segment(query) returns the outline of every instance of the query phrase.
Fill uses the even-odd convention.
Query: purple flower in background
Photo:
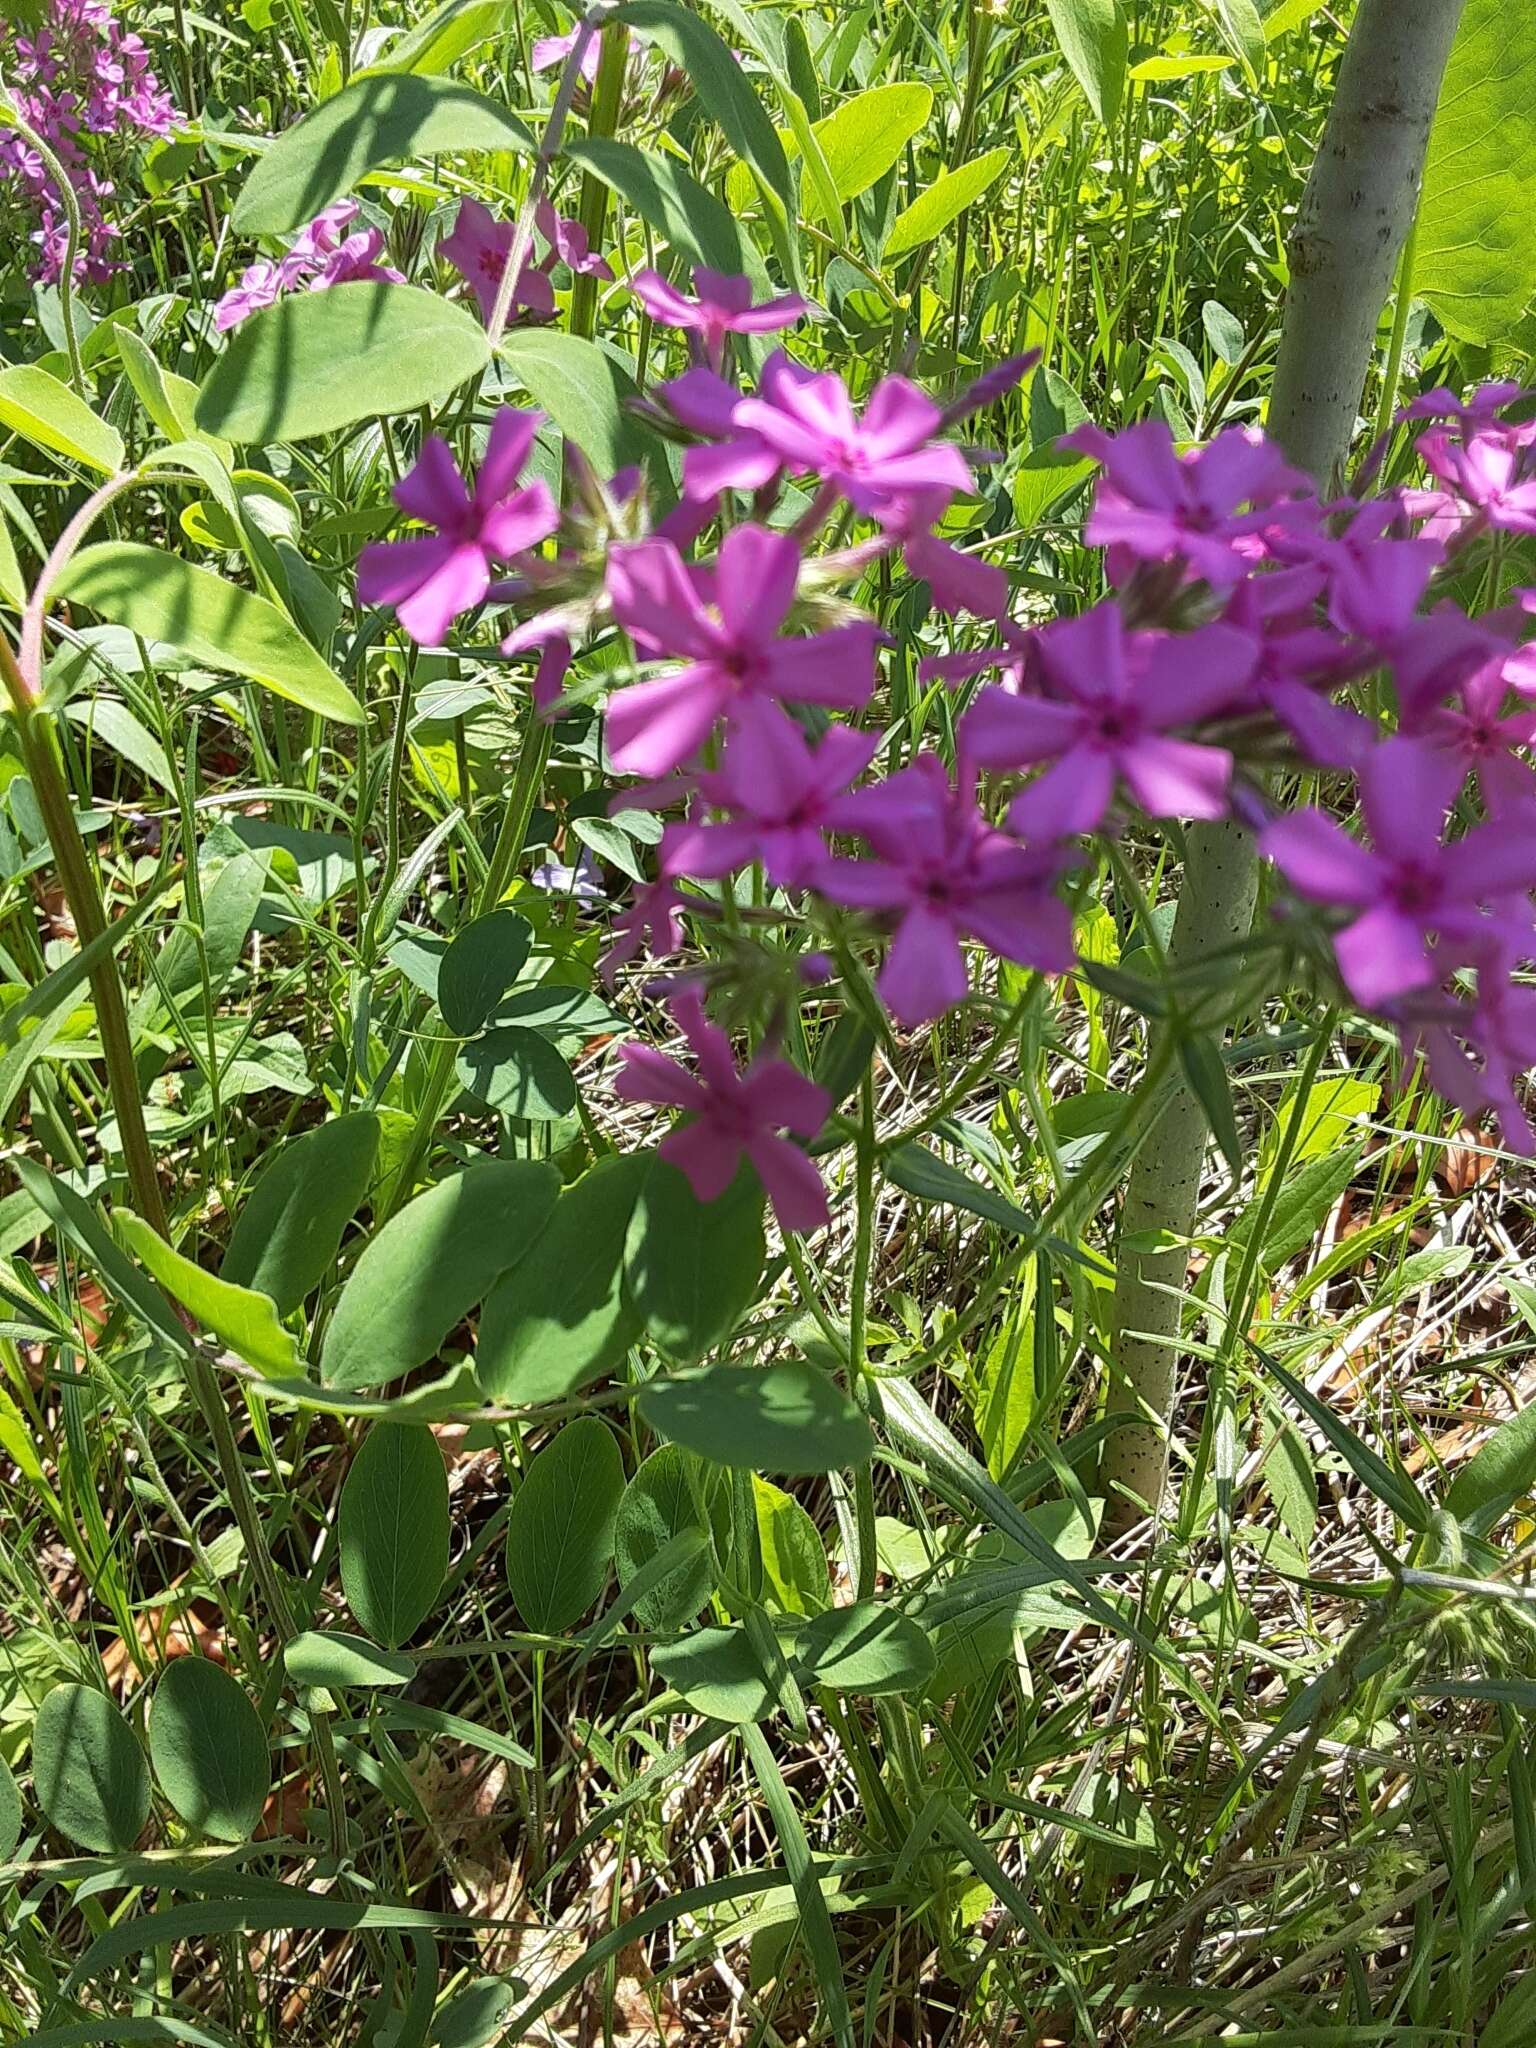
[[[1507,710],[1511,693],[1505,671],[1507,654],[1503,650],[1461,678],[1454,691],[1458,702],[1436,702],[1423,709],[1406,699],[1401,729],[1460,764],[1462,774],[1475,773],[1489,817],[1496,817],[1520,807],[1531,807],[1536,795],[1536,770],[1515,750],[1529,749],[1536,740],[1536,708],[1525,704],[1515,711]],[[1535,806],[1523,823],[1536,824]]]
[[[1233,760],[1227,750],[1167,736],[1227,706],[1253,673],[1258,651],[1251,636],[1219,623],[1179,636],[1128,632],[1118,605],[1111,599],[1078,618],[1057,622],[1034,636],[1041,672],[1056,697],[1014,695],[995,687],[982,692],[960,723],[960,757],[975,768],[1012,771],[1046,761],[1052,764],[1012,802],[1009,828],[1033,839],[1050,839],[1092,831],[1100,825],[1120,782],[1150,816],[1213,819],[1227,814]]]
[[[1465,767],[1411,738],[1397,737],[1376,748],[1360,772],[1363,807],[1373,847],[1361,845],[1321,811],[1308,808],[1276,819],[1265,828],[1259,844],[1301,896],[1358,913],[1333,940],[1340,971],[1353,997],[1372,1008],[1436,982],[1452,962],[1432,949],[1437,944],[1460,948],[1504,941],[1517,950],[1530,937],[1531,915],[1526,893],[1536,882],[1536,830],[1509,831],[1501,824],[1484,824],[1450,845],[1442,840],[1446,814],[1464,779]]]
[[[220,331],[227,331],[254,313],[271,305],[297,282],[300,274],[289,268],[287,263],[260,259],[242,272],[239,285],[224,294],[214,307],[214,325]]]
[[[844,814],[841,796],[868,766],[879,745],[879,736],[833,724],[814,749],[798,725],[767,701],[749,698],[738,705],[719,769],[700,772],[696,785],[711,806],[728,814],[726,822],[682,824],[669,829],[665,871],[700,878],[719,878],[760,859],[771,883],[792,890],[805,884],[826,853],[824,833],[837,829]]]
[[[1418,420],[1453,421],[1465,428],[1473,428],[1494,422],[1502,410],[1515,401],[1529,395],[1518,382],[1505,380],[1489,382],[1477,388],[1469,399],[1463,400],[1447,387],[1437,387],[1421,395],[1400,409],[1396,418],[1401,422]]]
[[[1061,445],[1097,460],[1104,472],[1084,534],[1090,544],[1120,551],[1130,562],[1185,562],[1192,574],[1223,590],[1238,582],[1266,552],[1264,535],[1278,524],[1310,523],[1317,516],[1308,481],[1288,464],[1277,447],[1254,428],[1229,427],[1208,444],[1178,455],[1170,428],[1161,421],[1145,421],[1113,435],[1088,424],[1063,437]]]
[[[634,1042],[619,1047],[623,1068],[614,1085],[619,1099],[681,1110],[691,1119],[671,1132],[659,1145],[659,1156],[681,1170],[699,1202],[714,1202],[729,1188],[745,1156],[756,1170],[783,1229],[808,1232],[829,1219],[825,1188],[811,1159],[782,1132],[810,1140],[821,1130],[833,1106],[829,1093],[783,1059],[758,1056],[743,1070],[738,1069],[726,1033],[707,1021],[697,992],[685,989],[672,997],[672,1010],[697,1061],[696,1074],[656,1049]]]
[[[301,230],[287,254],[275,262],[262,258],[245,270],[239,285],[222,295],[213,310],[216,329],[226,331],[296,288],[319,290],[341,283],[357,281],[403,282],[400,272],[380,262],[385,240],[382,231],[372,227],[344,237],[344,231],[358,215],[358,202],[344,198],[327,207]]]
[[[574,866],[563,865],[550,857],[530,872],[530,879],[534,886],[549,894],[570,899],[590,907],[606,900],[599,864],[590,849],[583,848]]]
[[[1431,1008],[1425,1016],[1413,1015],[1406,1036],[1424,1052],[1432,1086],[1470,1119],[1491,1114],[1498,1120],[1507,1146],[1527,1156],[1536,1153],[1536,1134],[1517,1091],[1516,1080],[1536,1066],[1536,989],[1513,981],[1513,961],[1496,945],[1478,959],[1478,997],[1475,1006],[1454,1000]]]
[[[793,325],[809,311],[803,299],[790,293],[753,305],[751,281],[744,276],[731,276],[700,266],[692,272],[697,297],[691,299],[653,269],[641,269],[631,278],[631,288],[654,320],[698,336],[706,362],[718,370],[722,359],[726,335],[775,332]]]
[[[472,491],[464,482],[446,442],[433,436],[424,443],[415,466],[392,490],[396,503],[411,517],[439,529],[434,535],[365,547],[358,565],[358,596],[364,604],[392,604],[406,632],[420,644],[440,645],[454,617],[482,602],[490,586],[492,562],[508,561],[553,533],[560,517],[550,491],[542,481],[519,486],[518,479],[544,415],[504,407],[496,414]]]
[[[927,583],[933,603],[948,615],[966,611],[982,618],[1001,620],[1008,602],[1008,582],[1001,569],[942,540],[931,530],[948,507],[950,493],[938,491],[919,491],[892,499],[877,509],[876,516],[885,532],[900,542],[906,567],[913,578]]]
[[[468,197],[462,200],[452,233],[438,243],[439,252],[468,280],[487,322],[491,317],[517,234],[514,221],[498,221],[481,202]],[[525,260],[513,289],[511,303],[543,318],[552,316],[556,307],[549,277]]]
[[[290,248],[289,261],[318,268],[341,248],[346,230],[358,216],[359,206],[355,199],[343,198],[332,203],[310,221],[296,236]]]
[[[1320,565],[1303,565],[1252,575],[1234,589],[1223,614],[1224,622],[1251,636],[1257,647],[1257,667],[1228,706],[1235,715],[1259,703],[1289,732],[1309,760],[1322,766],[1356,767],[1375,742],[1375,726],[1356,711],[1331,701],[1328,691],[1355,676],[1361,664],[1347,642],[1316,622],[1315,601],[1326,580]]]
[[[402,274],[396,269],[380,262],[384,246],[384,234],[375,227],[350,235],[328,256],[308,287],[312,290],[324,290],[338,284],[363,281],[404,282]]]
[[[606,714],[609,755],[619,772],[650,777],[666,775],[693,756],[717,724],[741,700],[753,695],[846,708],[861,706],[871,692],[878,628],[861,620],[806,638],[780,638],[780,629],[795,598],[801,556],[793,538],[745,524],[726,534],[713,575],[689,570],[671,543],[654,539],[610,553],[605,580],[615,616],[644,656],[682,658],[688,665],[668,675],[623,687],[609,697]],[[705,601],[706,588],[715,596],[714,608]]]
[[[1532,437],[1530,428],[1486,424],[1462,438],[1437,427],[1422,435],[1416,445],[1428,471],[1441,481],[1442,489],[1405,490],[1403,502],[1412,515],[1426,518],[1425,535],[1450,542],[1486,528],[1523,534],[1536,533],[1536,478],[1531,477],[1525,451]]]
[[[841,801],[840,821],[868,841],[874,858],[825,860],[814,876],[814,886],[833,901],[894,917],[895,933],[878,981],[879,995],[895,1021],[913,1029],[965,1000],[970,988],[961,940],[972,938],[1012,961],[1046,972],[1064,972],[1074,958],[1070,912],[1054,891],[1068,858],[1059,848],[1029,849],[990,825],[967,792],[953,787],[939,757],[925,753],[896,774]]]
[[[554,254],[576,275],[590,276],[603,281],[613,281],[614,273],[606,259],[592,252],[587,231],[579,222],[560,216],[546,199],[540,202],[535,213],[535,225]]]

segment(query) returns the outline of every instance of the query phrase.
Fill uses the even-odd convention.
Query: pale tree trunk
[[[1382,312],[1416,208],[1431,123],[1463,0],[1361,0],[1339,70],[1336,94],[1289,244],[1290,278],[1267,426],[1289,456],[1327,490],[1341,468],[1353,435]],[[1187,1253],[1180,1244],[1152,1254],[1123,1249],[1117,1265],[1109,1413],[1139,1417],[1117,1429],[1106,1442],[1100,1475],[1110,1527],[1123,1527],[1161,1499],[1167,1479],[1167,1431],[1178,1377],[1181,1304]],[[1170,967],[1188,970],[1213,951],[1239,943],[1252,926],[1258,867],[1250,837],[1234,825],[1198,826],[1189,833],[1187,868],[1169,949]],[[1180,1087],[1133,1161],[1121,1221],[1122,1236],[1159,1232],[1186,1239],[1195,1226],[1209,1132],[1194,1093]]]

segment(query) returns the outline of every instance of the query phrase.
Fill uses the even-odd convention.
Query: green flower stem
[[[1290,282],[1267,425],[1286,454],[1326,490],[1347,455],[1375,345],[1378,321],[1414,218],[1431,123],[1463,0],[1361,0],[1340,68],[1337,90],[1290,241]],[[1108,1411],[1125,1421],[1107,1440],[1100,1471],[1109,1527],[1123,1527],[1162,1503],[1167,1471],[1167,1436],[1176,1386],[1187,1239],[1195,1228],[1208,1134],[1203,1111],[1192,1089],[1179,1087],[1132,1163],[1120,1227]],[[1249,934],[1257,893],[1257,854],[1247,833],[1230,823],[1194,828],[1167,960],[1173,976]],[[1167,1249],[1139,1254],[1129,1241],[1149,1233],[1164,1239]]]

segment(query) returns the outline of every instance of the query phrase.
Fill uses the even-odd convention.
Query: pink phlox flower
[[[557,214],[551,202],[540,201],[535,213],[535,225],[549,247],[574,275],[589,276],[605,281],[613,281],[614,273],[606,258],[592,252],[587,231],[580,223]]]
[[[1441,481],[1442,489],[1404,491],[1404,504],[1414,516],[1425,518],[1424,535],[1447,543],[1485,528],[1527,534],[1536,532],[1536,479],[1531,476],[1526,453],[1532,434],[1523,426],[1484,425],[1462,438],[1442,428],[1432,428],[1416,443],[1427,470]]]
[[[1530,395],[1517,381],[1500,380],[1485,383],[1464,400],[1447,387],[1437,387],[1421,395],[1399,409],[1396,418],[1400,423],[1421,420],[1454,422],[1465,430],[1478,428],[1495,422],[1503,410],[1516,401]]]
[[[1161,421],[1145,421],[1113,435],[1087,424],[1064,436],[1060,445],[1098,460],[1104,471],[1084,533],[1088,542],[1141,562],[1186,562],[1191,574],[1222,590],[1238,582],[1266,552],[1266,537],[1273,528],[1314,525],[1318,510],[1308,482],[1258,429],[1229,427],[1207,445],[1177,454],[1170,428]]]
[[[1328,692],[1358,673],[1361,661],[1349,643],[1317,622],[1316,599],[1327,579],[1319,565],[1301,565],[1252,576],[1233,589],[1222,620],[1251,636],[1257,644],[1258,660],[1252,675],[1235,695],[1230,709],[1235,713],[1261,703],[1315,764],[1337,767],[1356,767],[1375,741],[1375,726],[1356,711],[1333,702]]]
[[[549,488],[541,479],[522,486],[518,482],[543,414],[504,407],[496,414],[472,489],[461,476],[447,443],[434,436],[424,442],[416,464],[392,490],[396,502],[410,517],[438,529],[435,534],[365,547],[358,564],[358,595],[364,604],[392,604],[405,631],[420,644],[439,645],[455,617],[486,599],[493,561],[509,561],[553,533],[560,517]]]
[[[717,370],[722,362],[726,335],[776,332],[795,324],[809,309],[797,294],[785,294],[754,305],[752,282],[745,276],[731,276],[700,265],[692,271],[696,297],[689,297],[652,268],[641,269],[631,277],[631,288],[654,320],[697,336],[707,363]]]
[[[221,296],[214,306],[214,325],[219,332],[228,331],[256,312],[265,309],[291,288],[297,277],[284,263],[260,258],[241,273],[239,284]]]
[[[1536,1133],[1516,1085],[1536,1064],[1536,989],[1512,980],[1510,959],[1496,955],[1478,964],[1478,993],[1475,1005],[1452,1000],[1409,1018],[1404,1036],[1424,1054],[1431,1085],[1470,1119],[1492,1114],[1498,1122],[1507,1147],[1527,1157],[1536,1154]]]
[[[961,758],[976,768],[1009,771],[1050,763],[1014,800],[1007,817],[1010,829],[1035,840],[1074,836],[1099,827],[1120,783],[1150,817],[1220,818],[1228,813],[1233,758],[1225,749],[1168,736],[1227,707],[1255,670],[1259,649],[1251,635],[1219,622],[1180,636],[1127,631],[1119,606],[1111,599],[1078,618],[1056,622],[1035,636],[1042,677],[1055,696],[1013,695],[998,689],[984,689],[961,720],[958,742]]]
[[[1363,806],[1372,845],[1362,845],[1320,810],[1305,808],[1270,822],[1261,835],[1261,847],[1302,897],[1357,913],[1333,941],[1344,984],[1363,1006],[1376,1007],[1436,982],[1449,966],[1445,950],[1485,945],[1497,939],[1520,947],[1531,933],[1529,890],[1536,882],[1536,833],[1509,831],[1505,824],[1484,824],[1449,845],[1442,839],[1446,814],[1464,779],[1465,766],[1409,737],[1394,737],[1377,747],[1359,772]]]
[[[580,32],[579,28],[562,35],[537,38],[530,48],[530,70],[538,72],[564,64],[574,47]],[[589,39],[580,64],[581,76],[590,84],[595,82],[600,60],[601,36],[595,32]],[[627,54],[631,59],[642,51],[643,45],[640,38],[630,31],[627,41]]]
[[[342,246],[345,232],[357,217],[360,209],[357,200],[343,198],[332,203],[311,220],[296,236],[289,251],[290,258],[299,263],[319,267]]]
[[[842,800],[842,824],[868,841],[873,858],[827,858],[814,876],[814,887],[835,902],[890,916],[896,927],[877,985],[881,1000],[899,1025],[914,1029],[967,999],[970,984],[961,940],[974,939],[1011,961],[1051,973],[1066,971],[1074,959],[1070,911],[1054,889],[1070,858],[1058,847],[1028,848],[987,822],[968,789],[953,786],[939,757],[924,753],[905,769]]]
[[[1405,705],[1401,729],[1460,763],[1463,775],[1475,773],[1489,817],[1498,817],[1518,808],[1530,808],[1536,796],[1536,769],[1515,750],[1530,748],[1536,739],[1536,707],[1525,705],[1514,711],[1508,709],[1511,692],[1505,671],[1507,658],[1502,652],[1461,677],[1455,688],[1456,703],[1438,701],[1426,706]]]
[[[346,237],[327,258],[309,286],[311,290],[325,290],[339,284],[368,281],[401,283],[405,281],[399,270],[381,262],[385,237],[380,229],[370,228]]]
[[[875,386],[861,415],[856,415],[843,380],[831,372],[808,372],[778,351],[765,365],[757,395],[741,400],[732,415],[737,439],[720,449],[692,450],[684,471],[687,488],[694,494],[726,488],[758,489],[781,470],[813,473],[865,513],[897,495],[916,490],[960,491],[970,487],[970,469],[958,446],[935,439],[943,424],[942,412],[924,393],[901,376],[888,376]]]
[[[872,691],[879,630],[872,621],[854,621],[805,638],[781,638],[779,630],[794,601],[800,564],[799,548],[791,537],[744,524],[725,535],[716,565],[691,571],[671,543],[654,539],[610,552],[605,581],[615,617],[645,657],[683,659],[687,665],[664,676],[619,688],[607,702],[607,739],[610,758],[618,772],[652,777],[667,774],[696,754],[719,720],[751,695],[849,709],[860,707]]]
[[[633,1042],[618,1048],[623,1067],[614,1085],[619,1099],[681,1110],[689,1120],[660,1142],[659,1156],[680,1169],[700,1202],[712,1202],[727,1192],[745,1156],[759,1176],[783,1230],[809,1231],[828,1221],[826,1191],[814,1163],[783,1132],[808,1141],[820,1132],[833,1106],[828,1092],[781,1058],[759,1056],[739,1070],[726,1033],[707,1021],[698,993],[686,988],[673,996],[671,1008],[696,1061],[696,1073],[654,1048]]]
[[[1299,542],[1296,557],[1320,563],[1328,573],[1327,613],[1332,624],[1378,650],[1390,650],[1412,621],[1443,555],[1443,547],[1432,538],[1400,538],[1394,531],[1404,516],[1400,497],[1374,498],[1353,511],[1342,533],[1321,535]]]
[[[467,280],[487,321],[491,317],[516,236],[516,224],[512,220],[498,221],[481,202],[466,196],[461,202],[452,232],[438,243],[439,252]],[[554,291],[546,274],[525,259],[513,290],[511,303],[541,317],[552,317],[555,310]]]
[[[1002,570],[940,538],[931,530],[949,506],[950,494],[942,491],[918,491],[891,498],[876,508],[875,515],[885,532],[900,541],[907,570],[917,580],[927,583],[934,605],[947,614],[967,612],[983,618],[1002,620],[1008,601],[1008,582]]]
[[[610,945],[598,962],[600,977],[611,990],[620,968],[643,956],[660,959],[681,951],[685,941],[683,914],[689,900],[677,889],[675,877],[668,867],[671,854],[669,835],[678,829],[670,825],[664,833],[658,851],[660,870],[657,880],[640,886],[613,922]]]
[[[724,877],[759,859],[771,883],[794,890],[806,885],[826,853],[824,834],[839,829],[847,814],[842,794],[864,773],[878,748],[879,736],[832,724],[814,748],[796,722],[766,701],[748,698],[737,709],[718,769],[701,771],[695,781],[708,806],[727,814],[722,821],[682,824],[672,836],[667,871],[707,879]]]

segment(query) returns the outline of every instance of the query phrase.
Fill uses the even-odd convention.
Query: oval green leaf
[[[629,1222],[649,1160],[642,1153],[604,1159],[560,1195],[534,1256],[521,1261],[499,1280],[486,1299],[477,1337],[476,1369],[480,1387],[493,1400],[527,1404],[561,1399],[616,1368],[639,1333],[642,1321],[623,1293],[623,1258]]]
[[[1128,52],[1128,31],[1120,0],[1044,0],[1066,62],[1096,116],[1105,126],[1114,123],[1123,91]]]
[[[538,1031],[508,1025],[491,1031],[463,1046],[454,1065],[461,1084],[480,1101],[504,1116],[547,1122],[568,1115],[576,1107],[577,1093],[573,1072],[560,1052]]]
[[[131,1848],[143,1830],[150,1811],[150,1779],[143,1752],[126,1719],[107,1696],[80,1684],[66,1683],[55,1687],[46,1695],[37,1717],[33,1738],[33,1782],[38,1805],[54,1830],[80,1847],[103,1854]]]
[[[611,187],[676,250],[693,262],[731,274],[745,274],[763,289],[768,283],[761,255],[729,209],[671,157],[614,139],[592,138],[567,144],[563,153]]]
[[[934,239],[991,186],[1007,167],[1015,153],[1001,146],[953,170],[944,173],[898,216],[884,245],[884,258],[893,259]]]
[[[55,585],[55,592],[148,639],[174,646],[214,669],[243,676],[315,713],[346,723],[362,723],[363,711],[355,696],[284,614],[270,601],[156,548],[135,542],[107,542],[85,548],[71,561]]]
[[[927,123],[934,97],[928,86],[910,82],[878,86],[854,96],[813,127],[841,201],[846,202],[870,188],[896,164],[907,142]]]
[[[196,410],[198,427],[253,446],[323,434],[369,418],[432,405],[485,368],[490,353],[482,324],[463,308],[425,290],[401,284],[356,282],[288,296],[243,322],[201,387]]]
[[[703,1372],[646,1383],[637,1400],[646,1423],[666,1438],[724,1466],[808,1476],[868,1463],[874,1447],[869,1423],[843,1391],[819,1369],[801,1360],[766,1367],[718,1365]]]
[[[560,1185],[557,1170],[541,1163],[482,1159],[416,1197],[387,1222],[364,1250],[342,1292],[322,1349],[321,1374],[329,1386],[348,1390],[387,1384],[434,1357],[449,1333],[498,1278],[525,1254],[550,1217]]]
[[[379,1145],[380,1119],[370,1112],[355,1112],[334,1119],[292,1140],[264,1170],[236,1219],[220,1269],[221,1279],[270,1296],[280,1315],[290,1314],[321,1283],[335,1258],[344,1229],[358,1209],[372,1181]]]
[[[656,1343],[685,1363],[698,1358],[729,1336],[755,1294],[764,1254],[763,1193],[755,1174],[745,1167],[724,1195],[712,1203],[699,1203],[681,1171],[653,1157],[640,1189],[626,1242],[625,1271],[630,1297]]]
[[[935,1653],[926,1632],[908,1617],[870,1601],[833,1609],[815,1615],[799,1635],[796,1645],[796,1668],[805,1683],[826,1686],[834,1690],[873,1696],[921,1691],[931,1682],[936,1666]]]
[[[526,920],[507,908],[498,908],[465,924],[454,935],[441,958],[437,975],[437,999],[444,1021],[455,1035],[469,1038],[486,1026],[502,997],[513,987],[528,956],[533,930]]]
[[[555,329],[527,329],[510,331],[499,347],[509,373],[604,475],[642,459],[653,450],[625,407],[638,392],[633,378],[608,350],[585,338]]]
[[[237,234],[283,233],[298,228],[351,189],[369,172],[387,164],[457,152],[510,150],[532,155],[535,145],[524,124],[496,103],[455,80],[406,74],[361,76],[289,127],[258,162],[236,202],[232,225]]]
[[[36,365],[24,364],[0,370],[0,424],[50,453],[60,454],[88,468],[107,474],[119,472],[124,464],[124,446],[118,431],[100,419],[74,391]]]
[[[364,1638],[347,1631],[306,1631],[291,1639],[284,1649],[285,1670],[296,1683],[334,1690],[391,1688],[412,1682],[419,1666],[408,1654],[383,1649]]]
[[[551,1635],[569,1628],[593,1605],[603,1590],[614,1557],[616,1517],[625,1482],[619,1447],[608,1425],[591,1415],[566,1424],[534,1458],[512,1504],[508,1523],[506,1561],[508,1582],[520,1614],[531,1629]]]
[[[615,1557],[620,1585],[626,1587],[680,1532],[690,1529],[707,1534],[689,1485],[686,1453],[674,1445],[663,1445],[642,1463],[625,1489],[615,1520]],[[659,1632],[681,1627],[695,1617],[710,1595],[713,1574],[706,1548],[694,1558],[670,1572],[636,1600],[634,1612],[642,1626]]]
[[[437,1601],[448,1566],[450,1530],[447,1472],[436,1438],[427,1426],[382,1422],[373,1426],[353,1461],[342,1488],[338,1512],[339,1565],[343,1590],[353,1614],[370,1636],[394,1650],[415,1633]]]
[[[175,1811],[189,1826],[218,1840],[238,1842],[249,1839],[257,1827],[271,1784],[270,1754],[262,1724],[245,1691],[229,1673],[205,1657],[189,1656],[172,1661],[157,1683],[149,1720],[149,1747],[155,1775]]]
[[[651,1663],[656,1674],[697,1712],[714,1720],[737,1725],[762,1721],[776,1710],[775,1689],[744,1626],[699,1629],[677,1643],[651,1651]]]

